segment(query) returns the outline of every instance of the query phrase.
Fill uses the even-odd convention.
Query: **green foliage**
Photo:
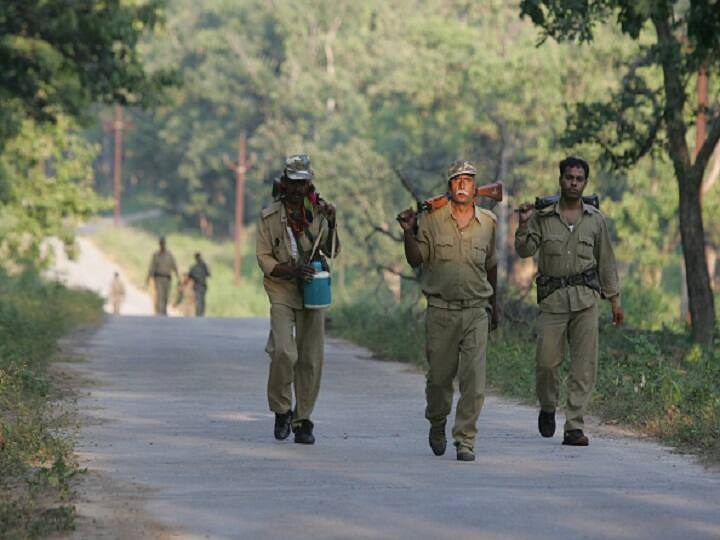
[[[92,165],[97,152],[97,148],[73,132],[73,123],[67,117],[59,117],[54,125],[40,126],[30,121],[23,123],[17,136],[8,143],[0,155],[0,181],[4,187],[0,195],[0,258],[6,263],[34,264],[42,259],[41,246],[44,239],[50,236],[56,236],[63,240],[67,249],[72,250],[74,230],[78,223],[107,205],[107,201],[98,197],[92,189],[93,179]]]
[[[120,266],[127,270],[132,281],[141,287],[145,282],[152,253],[158,249],[158,236],[166,235],[168,249],[174,254],[180,272],[187,272],[194,261],[194,252],[200,252],[207,263],[212,274],[208,281],[208,289],[206,300],[208,316],[267,316],[269,312],[268,300],[262,285],[262,274],[258,269],[254,251],[255,247],[254,228],[246,231],[241,261],[242,277],[240,286],[235,288],[233,271],[234,265],[234,244],[229,241],[215,242],[202,237],[198,233],[178,232],[178,224],[170,218],[165,217],[157,220],[147,220],[138,227],[101,227],[92,240]],[[174,292],[169,298],[175,299]]]
[[[92,293],[69,290],[58,284],[44,282],[33,272],[12,276],[0,270],[0,362],[0,436],[5,442],[0,454],[0,536],[4,538],[44,537],[52,532],[69,529],[73,524],[74,508],[68,504],[71,496],[69,481],[78,471],[73,454],[71,410],[63,405],[46,372],[46,368],[55,351],[57,339],[76,324],[97,321],[101,315],[102,301]]]
[[[334,304],[329,312],[330,330],[337,335],[369,348],[380,358],[413,363],[417,365],[425,365],[425,330],[423,309],[418,303],[410,302],[399,305],[380,302],[373,298],[369,290],[365,292],[359,301]]]
[[[0,8],[0,96],[3,102],[0,118],[0,148],[17,133],[26,118],[41,123],[55,122],[61,114],[80,117],[94,102],[144,104],[156,102],[161,89],[174,78],[167,70],[148,75],[137,52],[140,37],[160,24],[162,1],[126,2],[115,0],[100,2],[89,0],[66,2],[60,0],[42,1],[22,1],[4,0]]]

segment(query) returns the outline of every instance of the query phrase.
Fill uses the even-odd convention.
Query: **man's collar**
[[[452,213],[452,202],[450,201],[446,206],[447,209],[444,218],[446,221],[451,219],[455,219]],[[474,212],[474,218],[478,223],[482,223],[480,218],[481,214],[481,210],[479,206],[473,204]]]
[[[591,205],[586,204],[585,202],[581,200],[581,204],[582,210],[584,214],[588,214],[592,212],[590,208],[591,208]],[[559,205],[560,205],[560,201],[559,201],[554,204],[553,208],[553,212],[558,215],[560,214],[560,210]]]

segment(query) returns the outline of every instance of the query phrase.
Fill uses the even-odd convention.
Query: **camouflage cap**
[[[310,166],[310,157],[306,154],[296,154],[287,157],[285,161],[285,176],[291,180],[308,181],[314,179],[314,173]]]
[[[464,160],[455,160],[448,168],[447,175],[447,179],[450,180],[457,176],[464,175],[470,175],[475,176],[477,173],[475,166],[472,161]]]

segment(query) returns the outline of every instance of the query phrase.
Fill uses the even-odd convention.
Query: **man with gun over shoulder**
[[[404,232],[405,257],[412,268],[420,268],[420,282],[428,303],[426,318],[426,349],[428,364],[426,383],[426,418],[430,421],[429,443],[434,455],[444,455],[446,448],[446,418],[451,412],[453,397],[453,378],[458,377],[460,394],[452,433],[457,451],[457,460],[473,461],[478,419],[485,397],[485,360],[490,317],[493,327],[497,325],[495,294],[497,277],[497,260],[495,248],[496,219],[493,213],[475,206],[478,190],[475,179],[476,169],[470,161],[457,161],[450,165],[447,175],[449,194],[426,201],[420,208],[426,210],[415,233],[417,214],[412,210],[406,210],[397,217]],[[490,186],[496,196],[501,197],[501,184]]]
[[[595,385],[598,360],[598,299],[605,298],[612,303],[612,325],[618,326],[623,324],[623,311],[620,304],[619,283],[615,260],[605,219],[597,207],[597,200],[582,195],[589,178],[589,165],[582,159],[569,157],[560,162],[560,198],[538,199],[535,205],[523,204],[519,209],[519,226],[515,235],[515,249],[520,257],[530,257],[538,253],[537,298],[540,310],[537,322],[536,390],[540,406],[538,427],[542,437],[552,437],[555,432],[555,412],[559,398],[559,368],[563,360],[564,344],[568,340],[571,361],[563,444],[575,446],[588,446],[589,440],[583,431],[584,425],[583,417]]]

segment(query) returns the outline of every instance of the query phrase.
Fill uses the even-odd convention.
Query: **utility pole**
[[[225,165],[236,173],[235,214],[234,241],[235,239],[234,274],[234,278],[235,286],[239,286],[241,278],[241,253],[243,232],[244,207],[245,175],[255,162],[254,156],[248,161],[246,158],[246,135],[243,131],[240,135],[238,149],[238,157],[236,162],[232,162],[227,158],[225,158]]]
[[[120,225],[121,209],[122,179],[122,156],[123,130],[125,126],[123,122],[123,108],[119,105],[115,105],[115,119],[113,123],[115,148],[114,149],[114,224],[116,227]]]

